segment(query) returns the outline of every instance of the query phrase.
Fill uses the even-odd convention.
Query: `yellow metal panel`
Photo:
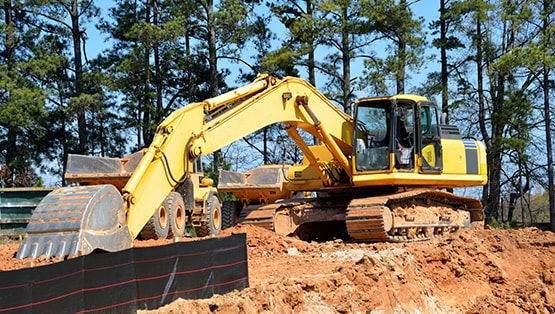
[[[485,184],[484,177],[480,175],[441,174],[426,174],[407,172],[394,172],[390,173],[382,173],[362,174],[356,175],[353,179],[354,187],[389,186],[420,186],[444,188],[452,188],[477,186]]]
[[[320,161],[331,161],[333,157],[331,153],[329,152],[325,146],[319,145],[315,145],[313,146],[309,146],[309,148],[316,157],[317,155],[317,160]],[[310,164],[306,159],[302,161],[304,165],[308,165]]]
[[[478,148],[479,170],[480,176],[481,174],[484,178],[484,185],[487,181],[487,156],[485,147],[483,143],[479,141],[476,142]]]
[[[443,163],[443,174],[466,174],[466,160],[464,144],[461,140],[443,139],[441,140],[443,155],[442,153]]]
[[[417,95],[409,94],[398,94],[400,95],[386,96],[371,97],[361,98],[357,100],[356,99],[356,103],[366,102],[367,101],[386,100],[391,101],[400,99],[407,100],[411,100],[415,102],[424,101],[428,101],[427,97]]]
[[[426,162],[426,163],[432,167],[437,167],[436,149],[435,148],[434,144],[429,144],[422,148],[422,157]]]

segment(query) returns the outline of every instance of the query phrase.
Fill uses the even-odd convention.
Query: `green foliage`
[[[269,53],[265,58],[267,63],[274,63],[288,75],[298,76],[296,65],[307,69],[309,79],[315,85],[315,79],[314,75],[317,65],[313,58],[317,46],[324,44],[325,40],[316,34],[321,34],[325,28],[325,24],[323,20],[319,19],[319,10],[316,3],[310,0],[294,3],[295,2],[281,0],[269,3],[269,8],[271,12],[281,23],[288,31],[288,36],[282,40],[283,44],[274,51]]]
[[[365,60],[365,75],[368,79],[368,83],[376,92],[384,93],[387,88],[383,83],[388,79],[396,81],[396,93],[405,93],[404,86],[406,81],[409,77],[409,71],[417,71],[424,64],[425,40],[426,33],[422,30],[423,17],[415,17],[406,1],[378,0],[365,0],[360,2],[362,7],[361,14],[366,19],[367,31],[374,33],[377,38],[387,44],[386,51],[391,53],[384,57],[375,57]],[[382,81],[378,80],[381,75]]]
[[[501,223],[497,221],[498,220],[494,217],[492,217],[492,221],[489,225],[493,228],[498,229],[508,230],[511,229],[510,222]]]
[[[42,90],[35,86],[28,80],[24,77],[16,75],[12,76],[5,72],[5,67],[0,64],[0,90],[10,91],[1,97],[0,110],[0,124],[9,127],[21,127],[25,128],[30,126],[44,114],[43,103],[44,105],[44,95]]]
[[[365,9],[360,2],[342,1],[322,1],[317,4],[318,15],[319,35],[318,43],[320,43],[330,50],[317,67],[322,72],[329,78],[327,84],[323,89],[328,97],[337,103],[346,113],[351,114],[351,104],[356,96],[351,86],[352,82],[351,73],[351,63],[356,60],[365,56],[365,49],[370,43],[374,41],[373,34],[364,20]]]
[[[299,76],[299,72],[295,66],[298,62],[296,61],[300,58],[299,54],[289,48],[282,47],[275,51],[269,52],[263,57],[260,63],[261,73],[271,73],[275,75],[284,76]]]
[[[100,68],[108,68],[106,75],[107,84],[111,91],[125,96],[125,101],[119,104],[119,109],[124,113],[122,118],[127,127],[137,132],[137,145],[136,149],[149,144],[153,137],[157,126],[169,112],[176,109],[180,101],[192,96],[192,90],[186,93],[186,79],[191,76],[186,71],[195,69],[197,65],[189,67],[191,63],[179,40],[186,32],[184,26],[178,24],[186,21],[183,17],[171,15],[174,9],[168,6],[171,2],[161,1],[155,9],[153,2],[118,1],[118,6],[111,11],[111,15],[115,23],[102,23],[102,30],[112,35],[115,41],[113,48],[107,51],[107,57],[98,60]]]
[[[48,94],[34,79],[43,73],[43,68],[50,68],[46,61],[36,58],[32,58],[32,51],[36,50],[36,39],[37,33],[20,20],[27,18],[25,13],[18,11],[16,6],[6,2],[3,7],[3,23],[0,23],[0,31],[3,48],[0,56],[0,162],[11,168],[9,170],[11,183],[3,185],[21,185],[21,178],[27,173],[34,163],[39,164],[41,160],[39,156],[45,144],[41,142],[41,135],[45,131],[37,127],[46,115],[44,105]]]
[[[221,167],[217,169],[215,169],[213,162],[210,162],[208,166],[204,169],[205,175],[214,181],[214,186],[217,186],[219,181],[219,172],[221,169],[226,170],[230,170],[232,165],[230,162],[228,162],[224,161],[221,165]]]
[[[542,102],[544,86],[541,80],[545,65],[550,65],[550,60],[553,56],[553,51],[543,36],[542,25],[546,17],[549,25],[554,18],[553,14],[545,15],[540,2],[496,1],[445,1],[448,5],[446,15],[450,32],[447,37],[452,36],[457,40],[435,43],[439,47],[448,47],[449,85],[454,87],[449,92],[451,123],[462,125],[464,133],[484,140],[488,148],[489,180],[484,196],[488,216],[498,216],[500,209],[501,191],[512,189],[515,179],[525,175],[527,181],[543,185],[539,179],[543,175],[545,160],[539,161],[536,156],[545,156],[544,145],[536,139],[542,130],[537,128],[543,119],[538,104]]]
[[[35,172],[34,168],[27,168],[21,171],[15,173],[6,165],[0,165],[0,187],[4,188],[15,187],[40,187],[42,184],[42,182]]]
[[[541,193],[537,193],[532,196],[530,203],[530,210],[532,214],[532,221],[539,223],[546,223],[550,221],[549,204],[549,190],[545,189]]]

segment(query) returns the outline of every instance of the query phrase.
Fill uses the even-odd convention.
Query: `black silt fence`
[[[49,265],[13,271],[0,272],[0,313],[132,313],[139,309],[155,309],[171,302],[178,298],[190,299],[207,298],[215,294],[223,294],[248,287],[248,267],[245,234],[238,234],[227,237],[188,242],[181,242],[155,247],[135,248],[115,253],[102,253],[89,255]]]

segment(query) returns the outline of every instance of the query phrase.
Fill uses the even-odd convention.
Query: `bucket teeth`
[[[99,185],[95,186],[71,187],[58,189],[47,195],[37,206],[26,229],[25,236],[20,246],[16,257],[20,259],[29,257],[34,259],[44,254],[47,258],[56,257],[60,259],[67,257],[74,257],[91,253],[95,249],[99,249],[112,252],[130,248],[133,240],[126,225],[122,198],[116,188],[110,185]]]
[[[46,235],[42,234],[43,235],[36,235],[25,238],[19,248],[17,253],[16,258],[20,259],[29,257],[34,259],[42,255],[43,255],[47,258],[55,257],[62,258],[67,256],[74,257],[79,255],[76,245],[75,236]]]

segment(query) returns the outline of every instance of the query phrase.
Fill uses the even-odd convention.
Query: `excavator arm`
[[[287,77],[280,79],[264,75],[248,85],[200,103],[191,104],[172,113],[158,128],[157,134],[123,191],[123,197],[127,214],[127,225],[133,237],[137,235],[157,207],[190,171],[194,159],[214,152],[258,130],[275,123],[282,123],[293,130],[299,128],[313,135],[321,141],[333,156],[332,164],[313,163],[318,167],[317,172],[330,184],[334,184],[321,167],[334,167],[346,173],[350,177],[351,168],[346,156],[350,155],[353,131],[353,121],[351,117],[343,113],[323,95],[307,82],[299,78]],[[306,155],[311,154],[301,137],[291,136]]]
[[[262,75],[250,84],[202,102],[190,104],[170,114],[159,126],[155,137],[120,193],[114,186],[108,185],[63,188],[46,197],[34,212],[17,255],[18,258],[35,257],[42,255],[63,257],[88,254],[95,249],[115,251],[132,246],[132,242],[160,206],[170,194],[190,179],[195,158],[212,153],[258,130],[275,123],[283,123],[291,137],[309,160],[325,186],[339,184],[337,177],[352,179],[352,171],[348,157],[352,152],[354,125],[353,118],[341,111],[309,83],[301,79],[292,77],[279,78]],[[329,152],[331,159],[323,160],[313,154],[296,129],[302,129],[317,138]],[[341,173],[343,176],[332,176],[332,172]]]

